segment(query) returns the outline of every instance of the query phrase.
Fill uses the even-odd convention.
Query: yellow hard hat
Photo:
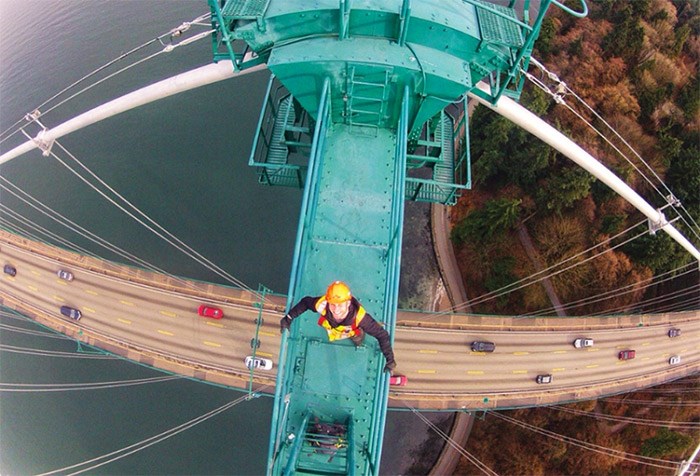
[[[350,289],[346,284],[340,281],[335,281],[328,286],[326,293],[326,301],[331,304],[340,304],[350,300],[352,296]]]

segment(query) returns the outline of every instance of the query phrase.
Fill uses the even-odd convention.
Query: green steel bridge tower
[[[208,0],[212,13],[214,61],[230,59],[237,70],[265,63],[272,73],[249,163],[258,169],[260,183],[304,189],[288,296],[288,306],[305,295],[321,295],[330,281],[344,280],[367,309],[393,336],[398,293],[404,199],[453,205],[461,192],[470,187],[466,93],[471,93],[494,104],[503,95],[518,99],[534,44],[546,11],[552,3],[579,17],[587,14],[584,0],[582,13],[575,12],[553,0],[542,0],[531,10],[529,0],[492,2],[473,0]],[[302,315],[282,338],[268,458],[268,474],[378,474],[381,455],[389,386],[384,360],[373,338],[356,348],[349,340],[331,343],[314,318]],[[475,88],[478,82],[486,82],[486,92]]]

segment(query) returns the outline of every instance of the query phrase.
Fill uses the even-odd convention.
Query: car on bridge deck
[[[65,316],[76,320],[80,320],[82,316],[82,314],[80,310],[67,306],[61,306],[60,309],[61,314]]]
[[[677,337],[679,337],[681,334],[681,329],[677,328],[672,328],[668,330],[668,337],[672,338]]]
[[[619,360],[629,360],[634,359],[636,355],[636,351],[634,350],[624,350],[619,352],[618,357]]]
[[[670,356],[669,363],[671,365],[675,365],[680,363],[681,361],[681,356],[679,355],[675,355],[671,357]]]
[[[574,340],[573,344],[575,348],[577,348],[592,347],[594,344],[594,340],[589,338],[578,338]]]
[[[407,382],[407,377],[404,375],[394,375],[389,378],[390,387],[391,386],[405,386]]]
[[[61,279],[68,281],[72,281],[74,278],[74,276],[72,272],[63,269],[59,269],[56,274]]]
[[[548,384],[552,382],[553,378],[552,374],[541,374],[536,377],[536,383],[541,384]]]
[[[259,357],[247,356],[244,361],[246,366],[250,369],[257,369],[268,370],[272,369],[273,364],[271,359],[268,359]]]
[[[494,352],[495,348],[495,344],[493,342],[481,341],[474,341],[471,345],[471,352]]]
[[[207,317],[215,319],[223,319],[224,315],[222,310],[218,308],[204,305],[200,305],[198,309],[198,313],[200,316]]]
[[[16,268],[14,266],[7,264],[3,266],[3,272],[13,277],[16,276],[17,272]]]

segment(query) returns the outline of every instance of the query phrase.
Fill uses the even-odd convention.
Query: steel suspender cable
[[[601,137],[640,174],[667,203],[675,205],[670,197],[675,198],[674,194],[656,172],[626,140],[603,118],[597,112],[572,90],[568,86],[567,84],[559,79],[557,75],[551,72],[540,62],[531,57],[531,62],[551,79],[558,84],[557,92],[565,90],[570,93],[611,131],[637,158],[652,174],[665,189],[669,196],[665,196],[647,176],[616,146],[600,131],[596,128],[563,100],[562,95],[554,93],[542,82],[529,73],[523,72],[528,79],[554,98],[556,103],[563,105],[573,113]],[[691,226],[683,215],[679,215],[696,237],[700,238],[698,231],[700,227],[685,207],[679,201],[678,205],[683,210],[694,226]]]
[[[100,460],[106,460],[68,474],[72,475],[79,474],[96,468],[117,460],[156,444],[199,424],[249,399],[247,394],[231,402],[225,404],[213,410],[182,424],[165,431],[159,434],[107,454],[86,461],[62,468],[53,470],[39,475],[40,476],[46,476],[59,473],[64,473],[68,470],[72,470],[81,466],[85,466],[96,462]],[[269,386],[265,386],[259,390],[263,391]]]
[[[98,73],[124,59],[156,42],[163,44],[162,39],[167,36],[174,36],[177,32],[177,36],[188,29],[192,24],[196,24],[210,17],[210,12],[196,18],[191,22],[186,22],[164,34],[150,40],[145,43],[122,54],[116,58],[108,62],[74,82],[37,106],[32,110],[37,111],[52,101],[86,80],[92,77]],[[21,124],[23,119],[20,119],[7,129],[0,134],[0,143],[4,142],[8,137],[2,138],[7,132]],[[49,109],[40,113],[44,115],[78,95],[75,94],[53,106]],[[93,87],[91,86],[80,91],[79,94]],[[117,72],[122,72],[131,67],[127,67]],[[17,132],[16,129],[10,136]],[[33,112],[27,115],[32,116]]]
[[[61,164],[87,185],[94,190],[109,202],[123,212],[157,236],[181,252],[211,271],[233,284],[250,292],[258,298],[261,298],[257,292],[242,282],[202,255],[159,224],[120,194],[81,162],[72,154],[60,144],[56,141],[55,143],[72,159],[100,184],[108,190],[131,209],[157,228],[157,230],[145,223],[101,190],[52,152],[51,155]]]

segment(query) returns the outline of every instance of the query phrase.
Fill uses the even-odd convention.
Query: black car
[[[474,352],[494,352],[495,348],[495,344],[493,342],[481,341],[474,341],[471,345],[471,350]]]
[[[64,316],[77,320],[81,320],[82,314],[80,310],[67,306],[61,306],[60,311]]]
[[[677,328],[670,328],[668,332],[668,337],[672,338],[675,337],[679,337],[681,334],[681,329]]]
[[[13,277],[16,276],[16,272],[17,274],[16,268],[8,264],[6,264],[3,269],[4,273],[5,273]]]
[[[541,374],[536,377],[536,383],[541,384],[548,384],[552,382],[553,378],[554,377],[550,374]]]

